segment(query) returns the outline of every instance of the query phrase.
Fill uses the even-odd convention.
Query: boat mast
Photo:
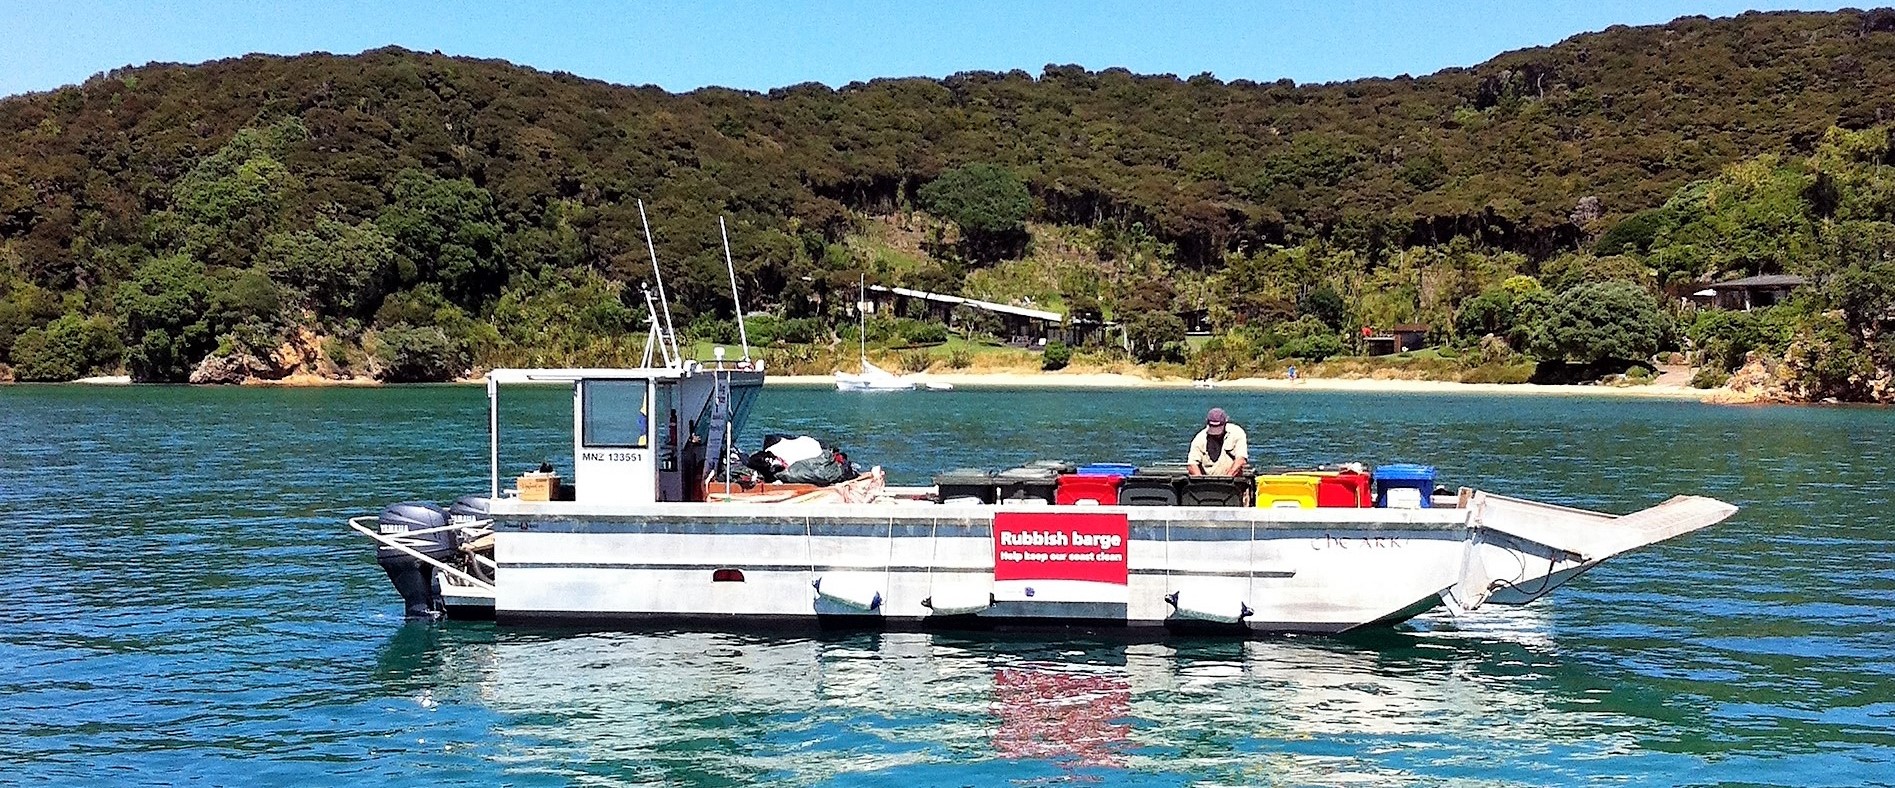
[[[676,359],[671,346],[661,339],[664,330],[661,324],[658,311],[649,288],[641,288],[643,291],[652,328],[648,335],[641,366],[650,367],[654,340],[667,368],[675,366]]]
[[[676,343],[676,336],[671,317],[661,272],[642,198],[637,202],[646,238],[659,298],[659,303],[663,310],[663,333],[669,345],[669,354],[671,358],[681,360],[681,356]]]
[[[858,337],[860,346],[859,350],[862,367],[865,373],[868,365],[866,358],[866,312],[867,308],[865,284],[865,274],[859,274],[858,300],[856,304],[859,321]]]
[[[748,345],[747,334],[734,268],[724,218],[720,215],[719,223],[731,286],[733,299],[734,314],[740,336],[740,341],[743,347],[743,361],[750,361],[750,350]]]

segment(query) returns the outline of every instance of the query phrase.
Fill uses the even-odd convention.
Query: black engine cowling
[[[450,518],[448,513],[432,503],[420,502],[404,502],[387,506],[378,518],[378,531],[384,536],[422,555],[438,560],[449,560],[456,552],[457,529],[448,529]],[[406,552],[383,544],[378,546],[377,559],[404,601],[406,617],[410,619],[434,619],[440,617],[443,607],[434,566]]]
[[[453,529],[438,530],[450,524],[450,514],[431,502],[403,502],[387,506],[378,518],[378,530],[382,535],[429,557],[441,560],[453,555],[457,545]],[[408,556],[403,551],[384,545],[378,548],[378,558],[396,555]]]

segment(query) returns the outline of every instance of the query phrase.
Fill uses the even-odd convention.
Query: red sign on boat
[[[1127,585],[1127,569],[1128,517],[1122,513],[1064,513],[1020,511],[995,513],[993,533],[996,581],[1033,580],[1072,580]]]

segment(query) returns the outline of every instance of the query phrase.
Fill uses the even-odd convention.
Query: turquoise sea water
[[[1717,495],[1746,508],[1722,526],[1614,560],[1538,604],[1456,621],[1441,613],[1369,637],[1119,642],[1078,637],[537,631],[480,624],[408,625],[366,545],[340,522],[405,497],[446,500],[485,486],[484,394],[478,387],[333,390],[35,387],[0,387],[0,519],[10,531],[0,606],[0,784],[177,785],[1252,785],[1895,785],[1895,537],[1889,534],[1895,411],[1835,408],[1732,408],[1612,399],[1207,391],[989,392],[859,395],[771,388],[753,416],[752,430],[824,433],[902,482],[922,483],[934,469],[1052,457],[1089,461],[1176,459],[1207,406],[1219,404],[1248,429],[1259,464],[1418,461],[1440,465],[1445,481],[1585,507],[1629,511],[1681,491]],[[562,391],[530,391],[507,402],[508,472],[567,453],[570,400]]]

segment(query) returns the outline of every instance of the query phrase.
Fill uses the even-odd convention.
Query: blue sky
[[[1827,11],[1844,5],[1652,0],[1418,2],[1345,0],[1278,2],[932,2],[617,3],[550,0],[539,2],[267,2],[255,0],[0,0],[0,95],[52,89],[112,68],[156,61],[197,62],[252,53],[353,52],[388,45],[491,58],[625,84],[655,84],[674,91],[714,85],[760,90],[811,81],[837,85],[884,76],[942,76],[963,70],[1038,70],[1047,63],[1075,63],[1095,69],[1119,66],[1141,73],[1212,74],[1224,79],[1331,81],[1366,76],[1420,75],[1451,66],[1473,65],[1503,51],[1550,43],[1615,24],[1651,24],[1690,14],[1727,17],[1749,9],[1798,8]]]

